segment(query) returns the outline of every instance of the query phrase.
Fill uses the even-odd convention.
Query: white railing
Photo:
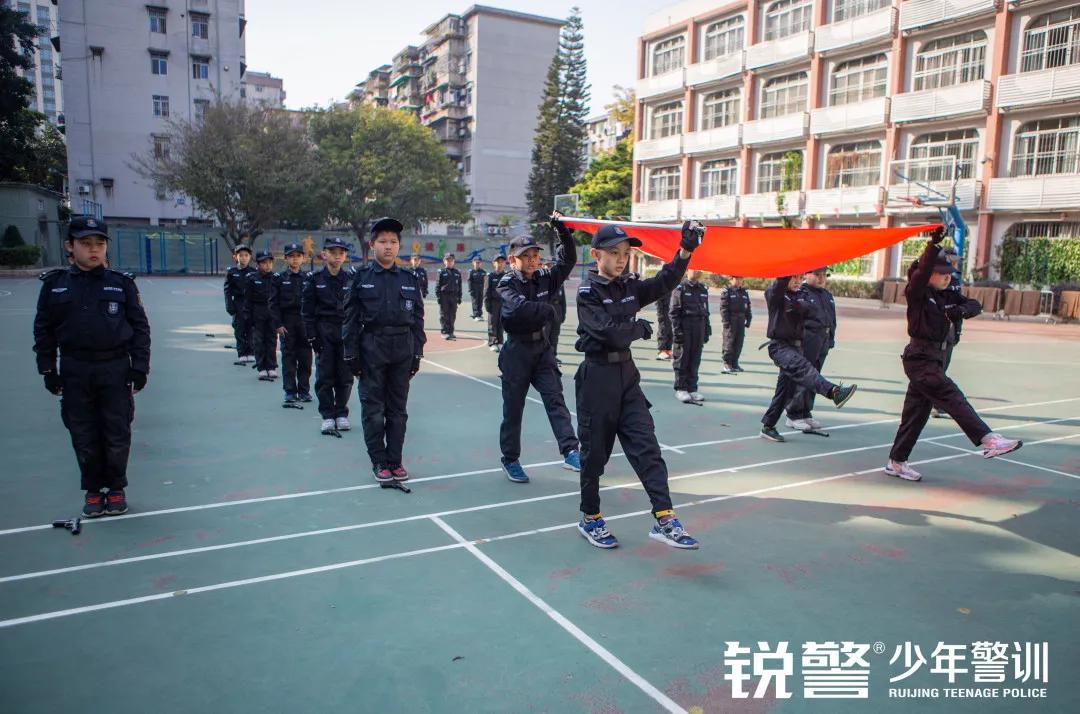
[[[803,202],[803,193],[798,191],[784,193],[783,213],[779,211],[777,205],[777,192],[749,194],[740,196],[738,206],[740,215],[749,219],[762,218],[776,218],[782,215],[789,216],[796,216],[800,214]]]
[[[883,211],[883,189],[879,186],[865,186],[810,190],[806,192],[805,203],[805,211],[808,216],[859,215],[880,215]]]
[[[959,115],[983,113],[988,109],[991,86],[989,81],[979,80],[956,85],[914,92],[906,92],[893,97],[891,103],[891,118],[894,123],[918,121]]]
[[[677,93],[683,89],[685,70],[681,67],[680,69],[655,76],[639,79],[635,85],[636,96],[639,100],[661,95]]]
[[[733,219],[738,218],[738,199],[736,195],[691,199],[683,199],[681,209],[681,218],[686,219],[718,220]]]
[[[695,86],[724,79],[741,73],[744,68],[744,52],[740,50],[738,52],[711,60],[692,64],[687,67],[685,73],[685,81],[688,86]]]
[[[632,204],[632,220],[640,222],[651,222],[674,221],[678,220],[680,213],[680,200],[672,200],[638,203]]]
[[[764,119],[753,120],[743,124],[742,141],[747,145],[758,145],[773,142],[806,137],[808,122],[808,113],[804,112],[797,113]]]
[[[810,132],[815,135],[819,135],[848,132],[852,130],[884,126],[888,119],[889,99],[884,97],[837,106],[820,108],[812,111],[810,119]]]
[[[1046,210],[1073,209],[1080,205],[1080,175],[1063,174],[1032,177],[995,178],[990,181],[987,205],[990,210]]]
[[[904,202],[904,198],[926,192],[922,187],[909,184],[892,184],[887,189],[887,212],[899,214],[916,213],[927,213],[938,214],[938,208],[934,205],[916,205]],[[978,209],[982,191],[982,183],[974,179],[958,180],[955,187],[954,204],[960,210],[969,211]],[[951,182],[933,181],[924,184],[938,194],[947,194],[951,186]]]
[[[741,127],[738,123],[731,125],[709,130],[693,132],[683,135],[683,151],[688,154],[706,153],[723,149],[736,148],[740,145]]]
[[[996,100],[997,106],[1004,108],[1029,105],[1069,101],[1080,99],[1080,65],[1072,65],[1039,71],[1005,75],[999,77]]]
[[[746,50],[746,69],[754,69],[780,63],[809,57],[813,41],[813,32],[803,32],[780,39],[761,42],[750,46]]]
[[[833,23],[816,28],[814,32],[814,42],[816,51],[822,53],[875,40],[892,35],[895,31],[898,13],[895,7],[889,7],[869,14]]]
[[[955,20],[983,12],[996,10],[996,0],[903,0],[900,4],[900,15],[899,26],[902,31],[910,30],[940,22]]]
[[[638,141],[634,143],[634,160],[639,161],[676,156],[682,152],[682,135],[677,134],[668,137]]]

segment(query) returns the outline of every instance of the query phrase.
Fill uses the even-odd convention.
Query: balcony
[[[817,53],[824,53],[843,48],[850,47],[890,37],[895,33],[898,13],[895,8],[889,7],[866,15],[844,20],[819,27],[814,32],[814,43]]]
[[[883,212],[883,200],[884,190],[879,186],[866,186],[862,187],[847,187],[806,191],[805,202],[805,211],[808,216],[879,215]]]
[[[996,178],[990,180],[987,207],[992,211],[1010,211],[1074,210],[1080,204],[1080,176],[1072,174],[1061,174],[1032,177]]]
[[[979,80],[951,86],[914,92],[908,92],[893,96],[891,104],[891,119],[895,123],[926,121],[971,114],[985,114],[989,106],[991,87],[990,81]]]
[[[892,214],[929,214],[938,215],[937,205],[916,205],[903,203],[907,199],[925,192],[918,184],[907,184],[894,184],[887,187],[887,213]],[[974,179],[964,179],[956,182],[954,200],[955,207],[963,211],[973,211],[978,209],[982,191],[982,183]],[[951,186],[951,182],[932,181],[925,184],[932,190],[939,193],[947,194]]]
[[[900,2],[899,23],[900,30],[905,32],[938,23],[954,21],[985,12],[993,12],[996,8],[996,0],[904,0]]]
[[[632,221],[639,222],[652,222],[675,221],[679,219],[680,205],[680,200],[672,200],[637,203],[632,204]]]
[[[775,40],[764,41],[750,46],[746,49],[746,69],[755,69],[781,63],[809,58],[813,42],[813,32],[804,32]]]
[[[877,127],[883,128],[888,121],[889,101],[885,96],[860,102],[816,109],[811,112],[810,121],[810,133],[817,136],[842,133],[856,130]]]
[[[683,135],[682,150],[688,154],[694,154],[707,153],[725,149],[737,148],[740,143],[740,128],[738,124],[731,125],[709,130],[688,133]]]
[[[715,196],[706,198],[692,199],[686,199],[682,200],[681,217],[685,219],[714,220],[735,220],[738,216],[738,200],[736,196]]]
[[[999,77],[996,101],[998,106],[1002,109],[1080,100],[1080,64],[1033,72],[1006,75]]]
[[[797,113],[763,119],[754,120],[744,123],[742,140],[745,145],[759,145],[794,139],[802,139],[806,137],[808,124],[808,113],[804,112]]]
[[[782,216],[798,216],[801,211],[804,196],[801,191],[784,192],[783,212],[777,209],[777,192],[759,193],[739,196],[738,206],[740,215],[748,219],[763,218],[778,218]]]
[[[634,161],[642,161],[671,157],[680,155],[682,151],[682,135],[674,135],[668,137],[638,141],[634,145]]]
[[[685,70],[681,68],[674,71],[638,80],[635,86],[636,98],[640,100],[671,94],[682,93]]]
[[[707,61],[691,64],[685,68],[685,81],[688,86],[698,86],[732,77],[741,73],[745,65],[745,58],[743,50],[732,54]]]

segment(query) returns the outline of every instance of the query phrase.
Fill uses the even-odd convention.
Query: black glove
[[[51,393],[55,395],[60,395],[62,391],[62,380],[60,376],[54,372],[49,372],[43,375],[46,389]]]
[[[236,312],[235,308],[230,307],[226,307],[226,311],[230,316],[234,317],[236,316]]]
[[[745,327],[748,328],[751,326],[751,318],[749,317],[747,317],[745,321]]]
[[[955,304],[950,304],[945,307],[944,310],[946,316],[950,321],[955,322],[961,321],[965,317],[963,306]]]
[[[943,241],[946,236],[945,230],[943,226],[939,226],[932,231],[930,241],[935,245],[939,245]]]
[[[319,337],[313,337],[308,339],[308,343],[315,354],[320,354],[322,350],[322,343]]]
[[[415,376],[419,372],[421,364],[422,355],[414,355],[412,366],[410,372],[410,377]]]
[[[550,220],[550,224],[560,239],[565,240],[569,239],[573,236],[570,230],[561,220],[562,214],[556,212],[551,215]]]
[[[135,392],[141,391],[147,385],[147,374],[138,370],[132,369],[128,369],[127,382],[132,385]]]
[[[682,226],[681,235],[680,248],[689,252],[693,252],[701,244],[705,231],[704,226],[697,222],[686,220]]]
[[[653,332],[652,324],[647,320],[639,318],[636,323],[641,333],[641,338],[647,340],[651,339]]]
[[[684,344],[684,334],[681,332],[673,332],[673,343],[678,344]]]
[[[712,334],[711,326],[706,329],[704,341],[707,344],[711,338]]]
[[[359,379],[362,375],[362,369],[359,358],[354,357],[350,358],[346,357],[345,360],[347,367],[352,375]]]

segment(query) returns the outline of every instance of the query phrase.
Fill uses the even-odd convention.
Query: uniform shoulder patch
[[[591,293],[591,286],[587,285],[580,285],[578,289],[578,294],[585,293]]]
[[[61,268],[53,268],[43,272],[39,274],[39,280],[43,281],[47,281],[52,278],[53,278],[62,273],[67,269]]]
[[[115,275],[121,276],[133,282],[134,282],[136,277],[134,273],[126,271],[121,271],[112,269],[108,269],[108,272]]]

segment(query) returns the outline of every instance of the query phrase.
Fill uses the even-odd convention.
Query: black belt
[[[784,345],[801,348],[802,344],[802,340],[792,340],[770,339],[759,345],[758,350],[774,344]]]
[[[409,333],[412,328],[405,326],[376,326],[372,327],[365,327],[365,332],[376,335],[400,335]]]
[[[620,350],[622,351],[602,352],[598,352],[586,353],[585,358],[593,363],[609,364],[622,363],[632,360],[632,354],[630,350]]]
[[[922,338],[911,337],[909,344],[915,347],[926,347],[943,351],[947,350],[947,339],[939,342]]]
[[[94,350],[68,350],[61,347],[61,356],[91,362],[102,362],[129,356],[127,348],[120,348],[113,350],[106,350],[102,351]]]
[[[535,342],[545,339],[544,330],[539,330],[531,333],[509,333],[509,337],[521,342]]]

